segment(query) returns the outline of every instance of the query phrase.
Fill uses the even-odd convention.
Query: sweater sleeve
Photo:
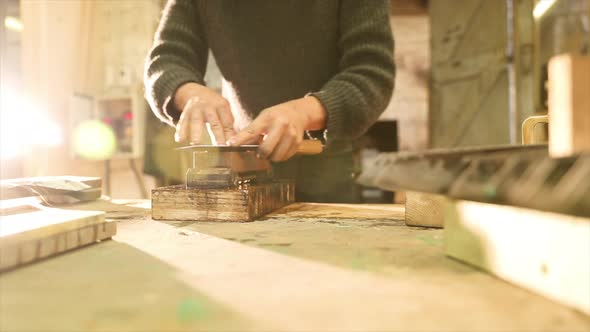
[[[148,55],[145,66],[144,79],[146,94],[146,98],[155,114],[163,121],[171,125],[175,124],[180,116],[180,111],[174,107],[172,100],[177,89],[182,85],[189,82],[204,84],[204,77],[208,54],[208,46],[200,24],[196,1],[192,0],[168,0],[156,33],[153,46]]]
[[[393,53],[394,43],[389,18],[389,0],[342,0],[340,11],[340,34],[339,45],[341,56],[339,63],[339,72],[330,79],[318,92],[312,93],[323,105],[328,113],[327,128],[327,136],[330,141],[360,137],[378,118],[387,106],[392,95],[394,86],[395,68]]]

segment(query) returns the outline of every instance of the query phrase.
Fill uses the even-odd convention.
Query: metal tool
[[[241,185],[266,182],[272,180],[272,166],[269,160],[257,158],[259,145],[228,146],[206,145],[191,145],[178,148],[176,150],[192,152],[193,162],[192,167],[187,170],[186,177],[186,187],[193,189],[200,188],[204,189],[211,188],[230,188]],[[316,140],[305,140],[299,145],[296,155],[312,155],[321,153],[323,150],[323,146],[321,142]]]
[[[566,158],[549,158],[546,145],[528,145],[526,146],[506,146],[437,150],[422,152],[381,154],[370,166],[365,169],[357,181],[362,184],[389,190],[415,191],[445,195],[452,198],[517,206],[584,217],[590,217],[590,154],[583,154]]]

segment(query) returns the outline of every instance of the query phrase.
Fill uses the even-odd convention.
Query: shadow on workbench
[[[138,331],[159,330],[179,331],[210,330],[217,331],[240,330],[259,330],[260,326],[254,328],[252,323],[196,291],[182,281],[178,271],[167,264],[129,245],[111,240],[63,254],[56,257],[0,275],[0,328],[5,331],[81,331],[88,330],[115,331],[134,330]]]

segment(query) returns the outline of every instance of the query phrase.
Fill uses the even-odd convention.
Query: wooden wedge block
[[[414,226],[440,228],[444,227],[444,209],[447,198],[443,196],[434,194],[415,192],[406,192],[405,213],[405,223],[409,226]]]
[[[206,221],[239,222],[251,221],[295,201],[294,186],[292,182],[284,181],[253,185],[228,189],[188,189],[183,185],[157,188],[152,191],[152,218],[156,220],[181,221]]]
[[[445,218],[445,242],[447,255],[489,272],[508,281],[584,312],[590,315],[590,219],[576,217],[515,207],[465,201],[450,201],[446,209]]]

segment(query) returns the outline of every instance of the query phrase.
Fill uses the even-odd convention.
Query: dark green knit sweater
[[[263,109],[290,100],[302,97],[311,92],[321,101],[328,113],[327,132],[329,141],[349,141],[363,134],[385,109],[393,90],[395,71],[393,55],[393,40],[389,22],[389,0],[169,0],[155,38],[154,46],[148,57],[145,80],[148,100],[154,111],[163,121],[172,124],[178,120],[179,114],[170,101],[177,88],[188,81],[202,84],[209,50],[213,53],[225,81],[223,94],[230,100],[237,128],[242,128]]]

